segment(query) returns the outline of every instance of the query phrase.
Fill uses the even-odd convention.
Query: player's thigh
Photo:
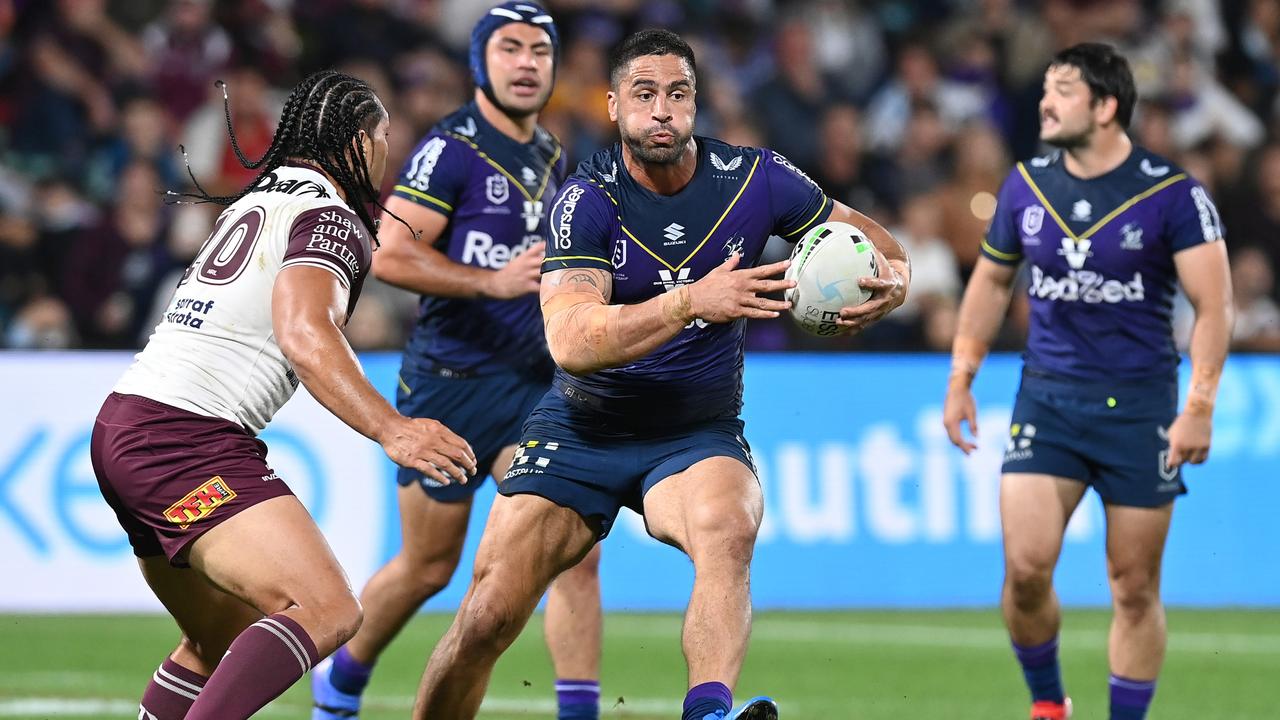
[[[1106,549],[1109,573],[1113,579],[1122,578],[1144,586],[1158,582],[1161,562],[1171,520],[1174,503],[1170,502],[1160,507],[1142,507],[1106,504]]]
[[[337,604],[350,602],[353,597],[345,574],[313,519],[296,497],[291,495],[274,498],[249,507],[203,534],[190,547],[189,562],[219,588],[253,606],[265,614],[276,613],[295,605],[320,609]]]
[[[1035,473],[1007,473],[1001,476],[1000,493],[1000,504],[1006,564],[1012,568],[1032,571],[1055,565],[1060,552],[1067,523],[1083,497],[1087,487],[1083,482],[1073,479]]]
[[[466,538],[474,496],[468,493],[455,501],[445,502],[430,496],[419,483],[399,486],[398,493],[402,539],[401,556],[414,567],[424,567],[439,564],[448,564],[450,573],[459,560]]]
[[[192,669],[207,675],[211,672],[236,636],[247,627],[263,617],[264,613],[212,585],[195,569],[174,567],[162,554],[138,559],[144,578],[158,599],[175,620],[183,633],[185,644],[205,667]]]
[[[538,495],[522,493],[509,496],[499,495],[495,498],[477,554],[474,570],[474,586],[496,584],[516,597],[537,600],[557,575],[581,561],[596,543],[597,531],[577,512]]]
[[[646,523],[649,533],[658,540],[675,545],[691,555],[703,544],[728,533],[738,533],[753,541],[763,516],[763,499],[760,485],[753,469],[737,457],[717,455],[700,460],[687,468],[657,482],[645,495],[643,504]]]

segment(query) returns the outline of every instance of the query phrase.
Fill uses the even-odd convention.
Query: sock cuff
[[[600,691],[600,685],[598,680],[560,679],[555,680],[555,690],[558,692],[589,692],[599,695]]]
[[[1050,664],[1056,658],[1059,641],[1058,635],[1043,644],[1031,646],[1025,646],[1011,640],[1011,644],[1017,658],[1024,666],[1035,667]]]
[[[344,644],[333,655],[333,664],[335,670],[347,675],[367,678],[371,675],[375,662],[364,663],[353,657]]]
[[[1129,707],[1147,707],[1152,700],[1156,687],[1156,680],[1135,680],[1112,674],[1109,678],[1110,696],[1113,704]]]
[[[275,614],[266,617],[251,625],[250,629],[256,628],[271,634],[279,639],[300,664],[302,675],[310,670],[313,665],[320,660],[316,646],[305,630],[295,621],[283,614]]]
[[[726,707],[732,707],[732,692],[725,684],[718,682],[710,682],[697,685],[689,690],[684,703],[686,711],[692,704],[704,699],[711,699],[720,701]]]
[[[209,678],[183,666],[167,657],[157,670],[158,674],[171,681],[179,681],[188,685],[194,685],[197,689],[202,688]]]

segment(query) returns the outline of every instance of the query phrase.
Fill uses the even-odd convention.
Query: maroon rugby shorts
[[[96,418],[89,451],[102,494],[115,513],[138,558],[164,554],[175,566],[186,566],[185,551],[194,540],[213,527],[249,507],[272,498],[292,494],[290,488],[266,465],[267,446],[241,426],[228,420],[195,414],[140,396],[111,393]]]

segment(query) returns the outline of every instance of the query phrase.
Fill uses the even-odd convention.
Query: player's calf
[[[167,659],[158,667],[143,694],[139,709],[139,720],[183,720],[207,682],[207,677],[180,665],[170,658]]]

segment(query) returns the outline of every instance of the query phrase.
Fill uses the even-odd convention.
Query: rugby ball
[[[857,283],[860,278],[879,276],[872,243],[860,230],[843,222],[827,222],[814,227],[796,244],[785,277],[796,282],[796,286],[786,291],[783,297],[791,303],[790,314],[795,322],[808,333],[819,336],[834,336],[843,330],[836,322],[842,308],[860,305],[872,294]]]

